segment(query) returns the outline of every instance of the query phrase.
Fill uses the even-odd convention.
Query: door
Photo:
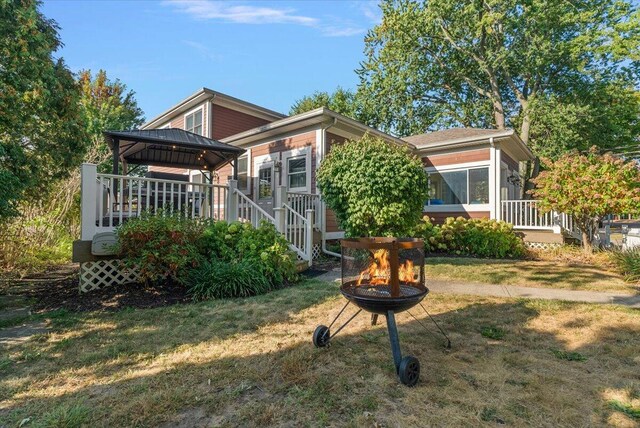
[[[273,217],[274,188],[275,190],[274,169],[274,161],[266,161],[259,164],[257,170],[257,176],[255,193],[255,202],[266,212]]]

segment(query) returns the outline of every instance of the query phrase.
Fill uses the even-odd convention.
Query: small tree
[[[366,134],[361,140],[348,142],[333,147],[319,169],[317,176],[317,182],[322,194],[322,198],[335,213],[339,224],[348,236],[408,236],[421,218],[424,204],[428,196],[428,180],[421,160],[409,152],[408,148],[388,143],[382,140]]]
[[[638,211],[640,207],[640,170],[637,161],[627,161],[609,154],[599,155],[594,147],[588,153],[570,152],[560,157],[555,161],[543,160],[543,164],[546,168],[534,181],[536,188],[531,193],[541,201],[540,208],[544,211],[555,210],[572,216],[582,235],[583,248],[588,252],[592,251],[592,240],[600,220],[604,215]]]

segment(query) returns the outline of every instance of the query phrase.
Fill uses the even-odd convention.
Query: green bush
[[[347,236],[408,236],[421,217],[424,203],[428,196],[428,180],[421,160],[404,147],[389,143],[366,134],[361,140],[333,146],[317,172],[317,182],[327,206],[333,210],[341,227]]]
[[[631,249],[619,251],[611,251],[611,259],[616,266],[618,271],[624,276],[627,281],[635,282],[640,280],[640,247],[636,247]]]
[[[448,217],[442,225],[434,225],[427,215],[415,229],[414,236],[423,238],[425,242],[425,250],[429,252],[439,252],[480,257],[495,258],[518,258],[524,256],[525,248],[522,239],[515,234],[512,225],[501,221],[485,219],[467,219],[460,217],[456,218]]]
[[[117,250],[126,267],[139,269],[144,280],[154,282],[169,279],[179,280],[186,270],[197,267],[203,260],[198,248],[198,244],[206,224],[200,221],[187,218],[179,213],[158,212],[155,216],[144,212],[139,218],[132,218],[117,228],[118,241]]]
[[[189,292],[195,300],[204,300],[220,298],[244,297],[266,293],[272,288],[263,271],[250,260],[243,260],[231,263],[215,259],[202,263],[198,268],[188,271],[183,281],[189,287]]]
[[[263,222],[257,229],[246,223],[235,222],[230,224],[223,222],[215,222],[206,228],[199,242],[200,252],[209,260],[218,260],[228,263],[236,263],[240,260],[248,262],[252,269],[259,271],[264,275],[271,288],[276,288],[296,280],[296,258],[289,248],[288,242],[275,228],[271,223]]]

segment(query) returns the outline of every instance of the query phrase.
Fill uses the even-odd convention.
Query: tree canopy
[[[635,161],[626,161],[610,154],[599,154],[594,146],[588,153],[582,154],[576,151],[567,152],[554,161],[548,159],[542,160],[547,168],[533,180],[537,187],[532,192],[535,197],[541,200],[540,207],[543,211],[555,210],[572,216],[582,233],[584,247],[589,251],[600,219],[607,214],[640,213],[640,165]]]
[[[367,134],[360,141],[349,141],[343,144],[333,146],[317,172],[317,184],[328,207],[334,211],[340,226],[348,236],[410,236],[422,216],[423,207],[428,195],[427,177],[421,160],[410,153],[408,148],[391,144]]]
[[[432,0],[425,2],[406,0],[381,2],[383,18],[381,23],[370,30],[365,40],[365,60],[358,71],[361,81],[358,90],[358,98],[367,112],[370,125],[402,136],[455,126],[494,127],[499,128],[514,127],[525,142],[530,144],[539,155],[555,157],[572,148],[584,149],[593,144],[609,148],[632,146],[639,134],[640,99],[637,92],[640,58],[640,15],[630,2],[614,0],[584,0],[572,2],[549,0],[501,0],[469,1]]]
[[[301,99],[296,100],[290,110],[289,114],[294,115],[322,107],[326,107],[336,112],[355,119],[359,116],[359,110],[354,92],[338,87],[332,94],[324,91],[317,91],[310,95],[302,97]]]
[[[17,214],[17,204],[21,199],[41,194],[47,191],[51,183],[67,174],[71,168],[79,164],[84,154],[86,138],[85,125],[79,101],[80,95],[77,83],[62,59],[54,59],[53,54],[61,45],[57,32],[57,24],[52,20],[46,19],[38,10],[39,3],[32,0],[0,2],[0,219]]]

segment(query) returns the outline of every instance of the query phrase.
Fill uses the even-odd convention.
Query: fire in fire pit
[[[383,314],[386,318],[394,361],[400,381],[405,385],[412,386],[418,382],[420,367],[419,362],[415,357],[409,356],[402,357],[394,314],[410,309],[421,302],[428,293],[425,283],[424,272],[424,244],[421,239],[403,238],[358,238],[341,240],[342,270],[342,280],[341,291],[348,301],[329,326],[317,326],[313,336],[313,343],[318,347],[327,346],[332,338],[363,310],[372,313],[372,324],[376,325],[378,316]],[[329,330],[347,307],[350,302],[361,308],[345,322],[333,335]],[[447,337],[443,330],[436,324],[441,333]]]

